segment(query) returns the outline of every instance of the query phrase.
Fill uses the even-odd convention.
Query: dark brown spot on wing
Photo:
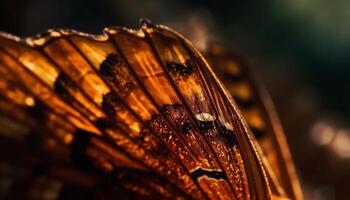
[[[68,88],[72,88],[73,86],[73,82],[69,80],[67,76],[61,73],[56,79],[55,83],[54,84],[54,89],[56,93],[60,95],[63,99],[68,101],[73,100],[73,98],[69,93]]]
[[[223,133],[227,140],[230,147],[237,146],[238,144],[236,136],[234,132],[234,131],[228,129],[220,123],[220,129],[223,130]]]
[[[106,58],[101,64],[100,67],[100,72],[103,78],[108,82],[115,86],[115,87],[121,95],[126,96],[132,91],[135,86],[133,82],[130,78],[130,76],[125,64],[121,57],[118,54],[114,53],[110,53]]]
[[[119,101],[117,96],[114,93],[110,92],[111,93],[108,93],[103,96],[102,105],[102,110],[109,116],[114,116],[116,113],[115,108],[118,101]]]
[[[199,121],[198,119],[199,129],[200,131],[205,132],[209,131],[209,130],[214,128],[214,124],[213,121]]]
[[[194,72],[193,66],[189,60],[185,60],[187,61],[185,63],[167,62],[166,64],[167,68],[171,74],[172,73],[177,79],[180,78],[186,78],[193,74]]]

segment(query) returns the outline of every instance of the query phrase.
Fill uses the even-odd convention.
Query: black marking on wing
[[[126,71],[126,67],[122,67],[126,65],[125,63],[124,63],[122,58],[118,54],[114,53],[110,53],[106,58],[101,64],[100,66],[100,70],[99,70],[103,78],[104,78],[118,89],[120,94],[127,96],[132,90],[135,86],[132,80],[131,81],[129,75]]]
[[[235,134],[234,131],[230,130],[223,125],[222,124],[219,120],[207,121],[203,121],[197,120],[197,121],[199,125],[199,130],[204,133],[208,133],[207,132],[215,127],[216,127],[220,130],[227,140],[230,147],[232,147],[236,145],[238,145],[237,139]]]
[[[121,63],[122,62],[120,56],[114,53],[110,53],[101,64],[100,67],[100,71],[103,76],[111,76],[111,77],[116,74],[116,69]]]
[[[198,168],[191,173],[191,177],[195,180],[199,179],[201,177],[206,176],[210,178],[212,178],[218,180],[220,179],[227,180],[227,175],[223,172],[221,172],[213,170],[209,170],[201,168]]]
[[[191,64],[189,60],[185,60],[187,61],[185,63],[181,63],[171,62],[166,63],[167,69],[168,69],[170,73],[174,73],[179,78],[186,78],[190,76],[190,75],[194,73],[193,65]]]
[[[109,117],[111,116],[115,116],[116,112],[115,109],[115,105],[119,100],[117,96],[112,92],[110,92],[108,93],[104,95],[103,94],[102,109]]]
[[[213,121],[203,121],[197,120],[199,125],[199,130],[202,132],[206,132],[214,128],[214,124]]]
[[[225,131],[225,136],[228,141],[228,143],[230,147],[237,146],[238,144],[237,139],[234,133],[232,132],[234,131],[227,131],[226,133]]]
[[[182,132],[187,133],[193,129],[193,128],[192,124],[188,121],[184,121],[186,122],[183,122],[181,127],[180,128]]]
[[[73,100],[73,98],[69,93],[66,88],[73,87],[73,83],[69,80],[67,76],[62,73],[60,73],[58,77],[56,79],[54,84],[54,88],[55,92],[65,100],[70,101],[68,100]]]
[[[235,134],[234,131],[228,129],[224,126],[219,121],[215,120],[216,123],[219,128],[220,126],[220,130],[222,130],[224,135],[226,138],[228,142],[229,147],[238,146],[238,142]]]

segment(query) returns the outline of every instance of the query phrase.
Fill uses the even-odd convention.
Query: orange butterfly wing
[[[62,158],[59,163],[65,162],[75,170],[85,174],[90,183],[87,187],[97,187],[98,183],[110,184],[114,186],[107,194],[122,193],[130,197],[156,198],[231,199],[271,199],[270,174],[265,172],[266,167],[262,162],[258,146],[237,106],[200,53],[182,36],[166,27],[152,25],[144,21],[142,29],[137,31],[120,28],[108,28],[103,35],[95,36],[64,30],[52,30],[45,35],[24,41],[4,35],[0,37],[1,79],[1,113],[5,120],[14,119],[18,125],[14,125],[12,129],[2,126],[0,135],[14,135],[21,132],[17,130],[20,126],[26,134],[47,139],[39,141],[48,148],[39,151],[49,155],[59,154]],[[66,173],[64,169],[56,170],[54,163],[43,162],[52,176],[61,180],[81,183]],[[105,176],[111,176],[106,180],[98,178],[102,170]],[[17,147],[22,143],[16,141]],[[24,151],[20,155],[26,155]]]

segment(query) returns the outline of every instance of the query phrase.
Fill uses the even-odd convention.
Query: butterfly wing
[[[218,74],[237,104],[247,122],[249,127],[258,143],[261,148],[261,152],[266,170],[268,175],[271,180],[271,185],[274,185],[274,194],[279,195],[286,196],[292,199],[302,199],[302,195],[295,169],[289,150],[287,142],[276,113],[271,100],[267,92],[260,82],[256,78],[246,62],[238,56],[233,54],[223,46],[218,44],[212,44],[205,54],[211,65],[214,66],[214,71]]]
[[[113,177],[108,179],[115,187],[116,192],[121,191],[137,196],[154,197],[158,195],[168,198],[223,199],[272,199],[270,185],[259,154],[245,121],[237,107],[200,53],[182,36],[166,27],[152,25],[144,21],[142,29],[137,31],[120,28],[107,28],[104,34],[99,36],[88,35],[72,31],[53,30],[42,36],[28,39],[24,42],[4,35],[0,37],[0,57],[5,68],[18,76],[16,89],[21,89],[33,97],[33,102],[23,106],[18,109],[28,117],[23,120],[26,127],[32,119],[40,137],[53,135],[59,139],[69,138],[61,144],[70,152],[68,159],[72,162],[79,161],[83,163],[73,165],[79,167],[94,166],[94,170],[99,169]],[[45,113],[44,117],[27,114],[27,106],[41,105],[39,111]],[[68,130],[68,136],[56,132],[62,128]],[[9,117],[11,112],[4,108],[4,116]],[[0,91],[4,97],[9,90],[5,88]],[[63,124],[52,124],[53,118]],[[13,79],[0,78],[6,82]],[[45,132],[45,126],[52,126]],[[13,99],[18,99],[16,94]]]
[[[76,166],[80,170],[89,174],[98,176],[102,173],[94,168],[92,172],[89,166],[93,166],[105,172],[101,175],[106,177],[110,176],[115,178],[103,178],[107,180],[96,180],[97,184],[91,184],[89,188],[102,187],[106,184],[112,195],[121,191],[128,191],[122,193],[152,199],[156,197],[184,197],[189,196],[177,187],[180,183],[173,184],[158,175],[155,171],[161,168],[160,173],[166,173],[167,180],[178,180],[170,176],[176,173],[171,173],[164,167],[176,162],[170,159],[167,164],[162,163],[160,153],[167,154],[166,149],[157,150],[159,143],[145,133],[142,139],[143,143],[130,131],[123,129],[128,127],[135,128],[124,123],[134,123],[126,119],[117,126],[125,126],[124,128],[114,127],[114,123],[109,123],[101,106],[97,104],[98,98],[92,99],[96,93],[100,92],[101,88],[94,89],[88,86],[98,86],[95,78],[84,80],[84,76],[77,76],[76,82],[63,72],[64,68],[53,61],[56,57],[51,57],[45,52],[47,48],[53,48],[48,44],[44,47],[34,46],[34,42],[38,43],[37,39],[31,39],[25,43],[3,36],[1,40],[1,57],[4,74],[1,79],[6,85],[2,88],[1,93],[4,99],[18,107],[18,111],[10,109],[6,104],[2,104],[2,110],[5,117],[13,117],[9,120],[17,119],[25,126],[29,126],[34,121],[33,129],[29,127],[24,132],[29,133],[22,138],[30,140],[19,141],[16,146],[3,146],[10,150],[9,157],[18,156],[11,153],[19,146],[35,144],[18,153],[25,160],[29,158],[27,150],[31,149],[36,150],[40,149],[32,137],[38,138],[39,142],[49,147],[41,151],[55,158],[57,153],[64,151],[66,158],[70,161],[65,165]],[[67,170],[61,170],[56,176],[66,182],[67,177],[73,181],[80,180],[84,183],[84,179],[80,177],[74,177],[69,174],[61,174]],[[21,132],[3,127],[2,136],[15,136]],[[43,166],[51,172],[50,162],[45,159],[39,159]],[[111,105],[119,103],[111,97],[107,106],[109,112],[113,111]],[[74,61],[79,70],[84,70],[85,63],[81,64]],[[74,52],[67,52],[65,56],[82,56]],[[172,171],[181,171],[181,167],[173,166]],[[57,37],[57,43],[67,40]],[[66,71],[76,76],[76,72]],[[52,175],[45,170],[45,174]],[[125,113],[119,114],[128,117]],[[13,143],[4,142],[4,145]],[[192,191],[186,188],[189,194]],[[8,159],[3,159],[11,164]],[[52,165],[56,167],[57,162]],[[58,48],[57,53],[61,53]],[[77,188],[82,188],[79,184]],[[29,181],[28,186],[32,185]]]

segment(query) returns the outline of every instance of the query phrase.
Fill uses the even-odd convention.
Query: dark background
[[[142,0],[102,0],[98,1],[86,0],[73,1],[69,0],[1,0],[0,13],[0,30],[24,37],[30,36],[44,31],[50,28],[71,28],[90,33],[100,33],[103,27],[116,25],[137,28],[139,18],[149,18],[155,23],[161,23],[176,29],[192,39],[201,48],[206,40],[218,40],[242,55],[249,61],[272,95],[288,138],[302,184],[306,199],[350,199],[350,191],[347,191],[350,184],[350,104],[350,59],[349,55],[350,49],[350,2],[346,0],[321,1],[311,0],[276,0],[214,1],[196,0],[168,1],[156,0],[152,1]]]

